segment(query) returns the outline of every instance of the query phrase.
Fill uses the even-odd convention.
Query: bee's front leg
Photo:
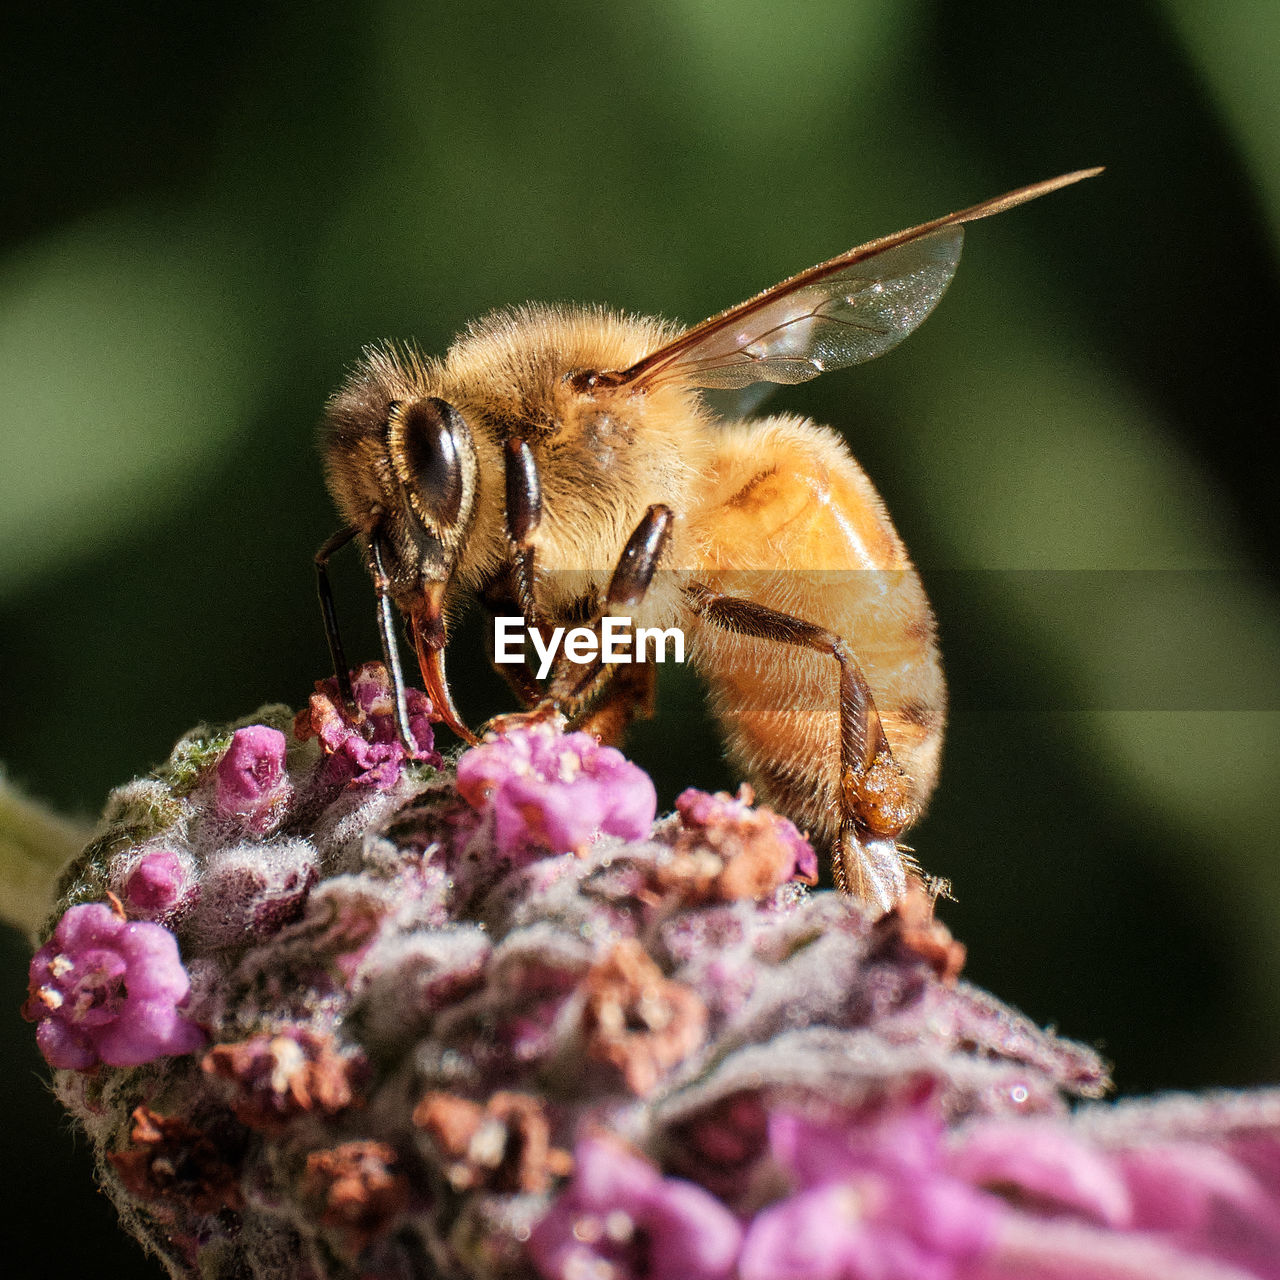
[[[690,583],[684,593],[692,611],[706,624],[737,634],[803,647],[831,656],[839,665],[840,783],[838,791],[840,810],[833,873],[837,888],[888,910],[904,895],[911,866],[897,849],[897,837],[918,814],[907,778],[893,758],[870,687],[845,641],[829,629],[743,598],[727,595],[699,583]]]
[[[497,658],[496,637],[491,629],[487,649],[490,665],[505,681],[525,710],[529,709],[543,701],[546,696],[526,652],[519,662],[499,662]],[[515,569],[509,565],[504,571],[482,587],[477,594],[491,621],[500,617],[510,617],[523,612],[512,578]]]
[[[571,717],[572,728],[590,733],[606,745],[615,745],[621,741],[633,720],[651,718],[654,713],[654,677],[652,666],[647,663],[635,663],[625,666],[606,666],[599,680]]]
[[[328,571],[328,563],[334,554],[353,540],[359,531],[353,526],[338,530],[315,553],[314,562],[317,578],[317,589],[328,647],[341,699],[348,711],[354,711],[355,700],[339,628],[336,606]]]
[[[378,627],[385,664],[391,682],[396,725],[401,742],[413,759],[418,749],[410,724],[405,683],[396,634],[396,620],[390,596],[391,584],[384,565],[381,534],[377,531],[369,538],[370,565],[373,577],[378,608]],[[444,718],[451,728],[465,733],[449,700],[448,711],[453,714]]]

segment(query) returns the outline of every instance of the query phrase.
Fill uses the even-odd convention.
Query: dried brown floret
[[[210,1130],[198,1128],[179,1116],[164,1116],[142,1105],[132,1112],[131,1147],[107,1155],[125,1187],[133,1194],[147,1200],[176,1202],[198,1214],[241,1207],[242,1198],[236,1174],[244,1149],[244,1132],[230,1119]]]
[[[629,1089],[641,1097],[650,1094],[665,1073],[686,1059],[704,1043],[708,1013],[702,999],[690,988],[667,978],[637,940],[627,939],[618,943],[606,958],[589,970],[584,983],[587,998],[583,1021],[589,1057],[619,1069]]]
[[[429,1136],[441,1157],[447,1178],[455,1190],[464,1191],[484,1186],[493,1191],[542,1193],[548,1189],[553,1178],[569,1174],[573,1162],[566,1151],[550,1146],[550,1126],[541,1103],[532,1096],[508,1091],[497,1092],[483,1105],[448,1092],[434,1091],[424,1096],[413,1111],[413,1124]]]
[[[318,1207],[320,1223],[334,1230],[349,1254],[356,1257],[407,1208],[409,1200],[409,1182],[397,1169],[397,1154],[388,1144],[371,1140],[346,1142],[334,1148],[308,1154],[302,1194]]]
[[[205,1055],[202,1062],[204,1072],[233,1082],[237,1094],[231,1103],[238,1118],[250,1127],[270,1132],[278,1131],[292,1118],[307,1112],[330,1117],[357,1102],[354,1086],[364,1071],[364,1059],[337,1053],[330,1037],[295,1028],[287,1034],[257,1036],[240,1042],[215,1045]]]
[[[766,807],[752,808],[753,793],[745,783],[736,798],[724,793],[710,794],[689,788],[676,799],[680,824],[671,843],[672,855],[653,869],[654,888],[659,896],[674,896],[688,904],[713,901],[760,900],[794,877],[811,882],[816,878],[816,862],[811,848],[791,822]]]
[[[966,957],[965,946],[954,940],[948,928],[935,915],[935,897],[916,881],[909,881],[906,895],[894,908],[879,919],[873,927],[872,955],[899,959],[917,958],[927,963],[939,979],[949,985],[954,984],[963,967]]]

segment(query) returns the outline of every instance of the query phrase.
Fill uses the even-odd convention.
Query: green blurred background
[[[936,599],[954,699],[942,786],[914,841],[925,865],[956,883],[945,917],[970,947],[970,977],[1113,1058],[1121,1091],[1264,1082],[1280,1077],[1279,610],[1272,446],[1280,403],[1276,245],[1280,232],[1280,9],[1269,0],[1069,0],[1044,7],[1015,0],[666,0],[637,4],[226,3],[10,6],[0,38],[0,439],[0,635],[4,664],[0,755],[13,779],[66,812],[92,816],[111,786],[152,766],[187,726],[305,697],[326,666],[309,556],[335,525],[313,443],[322,402],[366,341],[408,335],[436,351],[476,312],[529,298],[594,301],[693,321],[848,245],[1070,168],[1106,163],[1104,177],[972,229],[955,288],[922,331],[883,361],[776,395],[772,403],[839,425],[886,497]],[[43,1086],[29,1028],[17,1018],[28,948],[14,932],[4,940],[5,1209],[43,1251],[30,1276],[159,1274],[123,1237]],[[655,775],[666,803],[682,784],[728,785],[695,683],[678,674],[631,750]],[[337,573],[353,656],[376,655],[369,588],[352,556]],[[459,662],[459,700],[473,720],[503,704],[499,685]]]

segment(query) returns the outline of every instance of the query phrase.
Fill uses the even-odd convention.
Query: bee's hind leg
[[[834,657],[840,668],[839,697],[840,749],[839,824],[833,871],[836,888],[889,911],[904,894],[913,866],[898,852],[897,837],[918,814],[906,777],[892,756],[869,685],[845,641],[829,629],[743,598],[727,595],[696,582],[684,588],[689,607],[707,624],[737,634],[810,649]]]

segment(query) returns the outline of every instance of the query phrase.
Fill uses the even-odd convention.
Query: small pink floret
[[[675,808],[685,826],[695,828],[730,827],[769,819],[776,835],[791,852],[794,863],[790,878],[812,885],[818,881],[818,860],[813,847],[790,820],[767,809],[754,809],[750,801],[750,788],[745,785],[737,798],[724,793],[711,793],[695,788],[688,788],[676,798]]]
[[[351,674],[355,713],[343,704],[335,679],[318,682],[309,704],[295,719],[294,732],[300,740],[317,737],[326,756],[325,780],[332,784],[352,783],[387,791],[398,783],[409,755],[399,737],[391,681],[382,663],[366,663]],[[416,749],[413,759],[440,768],[444,761],[435,749],[431,722],[435,718],[431,702],[422,691],[409,687],[406,691],[408,722]]]
[[[960,1180],[946,1167],[941,1118],[931,1098],[925,1097],[864,1117],[845,1126],[822,1124],[793,1113],[777,1112],[769,1120],[770,1142],[776,1162],[793,1175],[796,1193],[758,1213],[748,1229],[738,1266],[739,1280],[786,1280],[798,1276],[853,1280],[952,1280],[961,1268],[989,1255],[1003,1211],[1000,1201]]]
[[[494,839],[498,852],[509,855],[535,848],[557,853],[585,850],[600,834],[635,840],[648,833],[656,812],[656,792],[646,773],[613,748],[601,746],[591,735],[581,732],[565,734],[547,721],[515,727],[463,754],[457,769],[458,791],[477,812],[491,807],[494,817]]]

